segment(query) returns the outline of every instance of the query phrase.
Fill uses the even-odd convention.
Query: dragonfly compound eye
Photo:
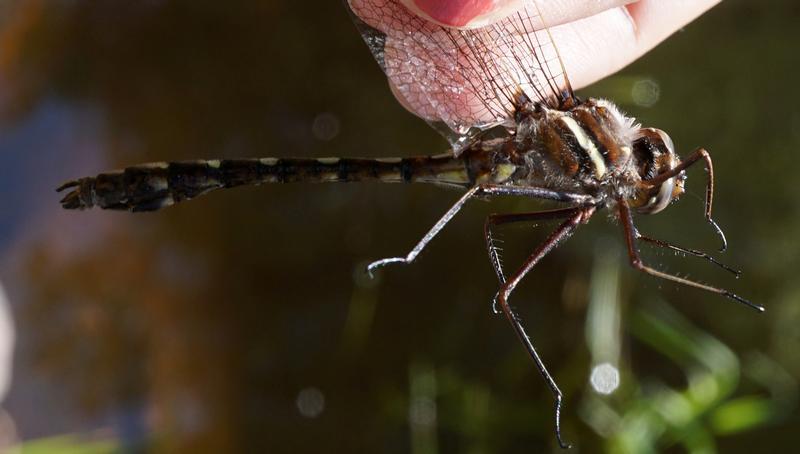
[[[671,139],[664,131],[654,128],[641,128],[636,134],[633,144],[633,155],[642,183],[632,203],[641,214],[653,214],[661,211],[683,193],[683,184],[685,177],[683,172],[676,176],[660,181],[658,176],[675,168],[681,162],[674,150],[674,145]]]

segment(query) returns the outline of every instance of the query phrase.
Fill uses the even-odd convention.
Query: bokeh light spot
[[[594,390],[599,393],[607,395],[612,393],[619,387],[620,381],[620,377],[618,369],[614,366],[608,363],[603,363],[594,367],[591,373],[590,382]]]
[[[310,418],[316,418],[325,410],[325,397],[321,390],[315,387],[309,387],[301,390],[298,394],[296,401],[296,405],[300,414],[305,417]]]

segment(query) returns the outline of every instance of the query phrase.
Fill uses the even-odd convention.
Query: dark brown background
[[[54,453],[64,446],[141,449],[167,452],[269,449],[274,452],[540,452],[554,446],[551,397],[505,321],[491,314],[489,302],[497,287],[482,245],[482,221],[489,212],[536,208],[536,203],[505,201],[471,204],[412,266],[386,269],[375,282],[364,279],[366,261],[406,252],[459,194],[431,187],[363,185],[294,185],[236,189],[152,214],[61,211],[53,189],[64,180],[144,161],[253,156],[399,156],[441,152],[446,144],[425,123],[402,110],[387,89],[385,80],[339,2],[306,2],[56,1],[21,0],[4,4],[0,32],[0,100],[2,104],[0,272],[17,329],[12,388],[3,403],[4,427],[29,445]],[[728,234],[731,249],[721,257],[745,272],[738,281],[702,262],[646,249],[650,262],[674,272],[726,286],[768,307],[762,316],[715,296],[654,280],[627,268],[618,226],[600,216],[545,261],[518,290],[513,299],[566,395],[563,431],[579,452],[716,449],[723,452],[783,452],[797,441],[796,385],[800,372],[800,286],[795,278],[800,250],[796,158],[800,137],[797,79],[800,11],[794,1],[726,1],[621,73],[581,93],[609,96],[642,122],[668,130],[682,154],[704,145],[714,156],[717,175],[716,218]],[[643,232],[711,252],[719,243],[702,219],[703,171],[691,171],[685,199],[657,216],[638,220]],[[593,393],[587,383],[599,343],[594,329],[621,347],[622,388],[610,398]],[[507,228],[504,235],[508,266],[522,258],[552,226]],[[644,80],[657,84],[661,96],[652,108],[636,104],[630,91]],[[297,397],[319,395],[325,406],[317,417],[303,416]],[[612,302],[621,304],[621,329],[585,313],[610,314]]]

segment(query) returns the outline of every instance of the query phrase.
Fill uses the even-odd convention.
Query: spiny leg
[[[554,191],[547,189],[532,187],[489,185],[479,185],[472,188],[463,195],[436,223],[424,236],[405,257],[394,257],[378,260],[369,264],[367,268],[369,275],[373,276],[375,270],[388,264],[397,263],[410,264],[459,211],[472,198],[478,196],[520,196],[583,204],[591,202],[592,198],[586,195]]]
[[[660,271],[650,267],[644,264],[635,243],[636,239],[636,230],[634,226],[630,209],[624,201],[619,198],[618,203],[619,215],[625,237],[630,262],[633,267],[650,275],[684,285],[715,293],[743,304],[760,312],[764,311],[763,306],[751,302],[727,290],[693,281]]]
[[[486,244],[490,262],[496,274],[501,285],[505,284],[506,280],[502,267],[502,263],[499,252],[499,248],[495,244],[495,240],[492,231],[492,227],[510,223],[523,222],[558,219],[563,219],[575,214],[580,208],[576,207],[526,213],[506,214],[492,214],[488,216],[484,225],[484,232]],[[492,311],[496,314],[503,313],[498,307],[497,296],[492,300]]]
[[[636,230],[634,231],[636,239],[650,243],[660,247],[667,248],[685,255],[690,255],[707,260],[709,262],[731,273],[738,279],[742,271],[734,269],[727,265],[717,260],[703,251],[682,247],[663,240],[656,239],[642,235]]]
[[[706,220],[715,230],[722,241],[720,252],[724,252],[727,248],[727,240],[722,230],[716,222],[711,218],[712,209],[714,186],[713,164],[709,153],[704,148],[699,148],[689,156],[682,160],[682,162],[674,168],[655,177],[645,182],[654,186],[662,183],[670,178],[677,176],[686,169],[701,159],[705,162],[705,167],[707,174],[707,184],[705,198],[705,216]]]
[[[515,288],[524,277],[543,257],[571,235],[580,223],[587,221],[594,211],[594,207],[579,209],[566,221],[561,224],[528,258],[519,270],[514,273],[501,287],[498,293],[497,300],[500,307],[514,329],[516,334],[535,363],[540,373],[553,394],[555,401],[555,427],[557,439],[560,446],[565,449],[571,447],[562,440],[560,420],[563,396],[554,379],[550,374],[521,323],[520,319],[510,306],[508,302],[508,298]]]

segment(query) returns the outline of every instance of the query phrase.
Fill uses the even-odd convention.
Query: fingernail
[[[508,5],[518,3],[514,0],[400,0],[403,4],[416,13],[424,18],[448,27],[466,28],[483,26],[495,21],[505,15]]]

